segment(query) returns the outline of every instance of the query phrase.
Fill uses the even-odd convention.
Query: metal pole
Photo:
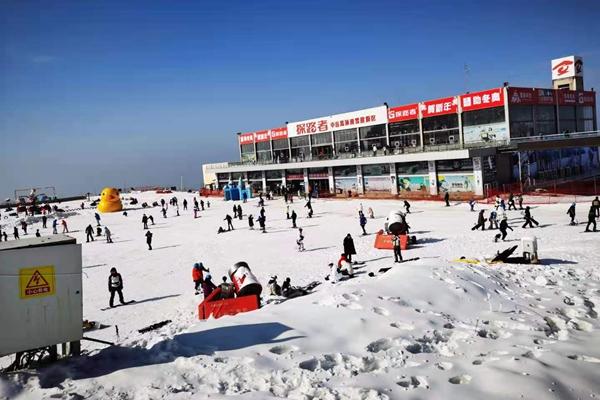
[[[517,151],[518,157],[518,165],[519,177],[520,193],[523,194],[522,174],[521,161],[521,156],[519,151]]]

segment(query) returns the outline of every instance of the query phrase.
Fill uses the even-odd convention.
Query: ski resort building
[[[312,190],[321,195],[353,195],[427,197],[442,195],[446,192],[468,196],[483,196],[492,189],[505,188],[519,192],[541,187],[549,183],[558,184],[575,180],[580,181],[600,175],[599,147],[600,137],[597,126],[596,95],[593,89],[586,92],[583,86],[583,63],[579,57],[572,56],[552,61],[553,87],[546,89],[526,87],[513,87],[506,83],[500,87],[404,105],[383,105],[365,109],[293,122],[286,122],[284,126],[252,132],[238,133],[240,161],[204,165],[205,185],[217,190],[242,180],[258,191],[276,190],[286,187],[292,191]]]

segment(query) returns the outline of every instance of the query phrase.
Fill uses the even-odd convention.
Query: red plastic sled
[[[378,249],[382,249],[393,250],[392,239],[393,235],[385,234],[383,230],[380,230],[376,235],[374,247]],[[408,247],[408,235],[400,235],[400,245],[402,250],[406,250]]]
[[[242,312],[246,312],[258,309],[259,305],[258,297],[253,295],[239,297],[227,299],[213,300],[220,296],[221,288],[216,288],[198,307],[198,317],[202,320],[208,319],[211,315],[215,318],[219,318],[225,315],[235,315]]]

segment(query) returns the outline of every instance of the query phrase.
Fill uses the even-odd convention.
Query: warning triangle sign
[[[38,270],[36,270],[30,279],[26,286],[26,288],[30,288],[28,289],[35,288],[49,286],[49,284],[45,278],[43,276]]]

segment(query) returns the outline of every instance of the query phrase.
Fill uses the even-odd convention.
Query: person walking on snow
[[[404,200],[404,206],[407,214],[410,213],[410,207],[411,207],[410,203],[406,200]]]
[[[146,237],[146,242],[148,246],[148,250],[152,250],[152,240],[153,234],[148,230],[145,235]]]
[[[361,211],[359,215],[359,223],[362,229],[363,233],[363,235],[367,235],[367,233],[365,229],[365,226],[367,222],[367,220],[365,216]]]
[[[290,210],[289,205],[286,205],[286,219],[288,219],[289,221],[290,217]]]
[[[166,208],[162,208],[161,213],[162,211],[163,217],[163,218],[167,218],[167,212]]]
[[[472,229],[473,231],[476,230],[481,227],[482,231],[485,230],[485,219],[484,214],[485,210],[480,210],[478,217],[477,223]]]
[[[112,238],[112,234],[108,227],[106,226],[104,226],[104,233],[106,238],[106,242],[109,243],[113,243]]]
[[[183,209],[184,211],[187,210],[187,206],[188,202],[187,204],[187,199],[184,199],[183,202]]]
[[[150,215],[149,214],[148,219],[151,223],[153,225],[155,225],[154,219],[152,215]]]
[[[508,201],[508,210],[515,210],[518,208],[516,208],[514,196],[512,192],[509,194]]]
[[[306,207],[308,210],[308,218],[312,218],[313,212],[313,210],[312,205],[310,200],[308,200],[304,207]]]
[[[102,225],[100,223],[101,218],[99,214],[96,212],[94,216],[97,223],[97,227],[98,226]]]
[[[44,228],[45,230],[47,222],[47,218],[46,215],[43,215],[42,218],[42,228]]]
[[[596,232],[597,230],[596,221],[597,213],[596,215],[596,210],[594,205],[593,204],[590,208],[588,215],[588,221],[587,223],[585,232],[590,232],[589,228],[591,224],[592,226],[593,224],[593,231]]]
[[[576,225],[575,220],[576,215],[576,211],[575,206],[576,208],[576,203],[572,203],[568,210],[566,214],[571,218],[570,225]]]
[[[529,206],[526,206],[524,214],[525,222],[522,228],[526,228],[528,226],[532,228],[533,228],[533,226],[532,222],[535,223],[536,226],[539,226],[539,224],[531,215]]]
[[[296,242],[298,247],[298,251],[304,251],[304,245],[303,241],[304,241],[303,231],[301,227],[299,230],[299,237]]]
[[[489,228],[487,229],[498,229],[497,214],[498,213],[494,210],[493,209],[490,213],[489,222]]]
[[[206,269],[203,265],[203,263],[199,262],[201,263],[194,263],[192,271],[192,278],[194,283],[195,293],[197,296],[199,293],[199,291],[204,280],[203,277],[203,272],[209,272],[209,269]]]
[[[232,218],[228,213],[224,219],[224,221],[227,221],[228,226],[227,230],[229,231],[234,230],[234,228],[232,224]]]
[[[254,230],[254,218],[252,214],[251,213],[248,217],[248,221],[249,227],[250,230]]]
[[[262,233],[266,233],[266,219],[264,215],[260,215],[262,216],[259,216],[258,221],[262,231]]]
[[[90,243],[90,238],[92,242],[93,240],[94,242],[93,232],[93,228],[91,224],[90,224],[86,227],[85,231],[86,235],[86,242]]]
[[[508,224],[507,216],[505,215],[504,214],[500,223],[499,227],[500,233],[496,234],[495,237],[495,242],[496,242],[501,238],[503,242],[504,241],[507,235],[507,229],[513,230]]]
[[[39,231],[39,229],[36,229],[35,237],[36,236],[37,237],[41,237],[41,235]]]
[[[108,280],[108,288],[110,295],[109,305],[112,309],[114,306],[114,301],[115,293],[119,295],[119,300],[122,305],[126,304],[123,295],[122,291],[123,287],[123,280],[121,274],[117,272],[116,268],[112,267],[110,273]]]
[[[25,235],[29,234],[27,232],[27,226],[28,226],[26,221],[25,220],[21,220],[20,225],[21,223],[21,227],[24,233],[24,235]]]
[[[144,230],[148,229],[148,218],[144,212],[142,219],[143,227]]]
[[[393,235],[392,240],[394,254],[394,258],[396,263],[403,261],[401,253],[401,243],[399,235]]]
[[[445,206],[448,207],[450,206],[449,201],[449,192],[446,192],[444,196]]]
[[[19,235],[18,228],[15,226],[13,230],[13,236],[15,240],[19,240]]]
[[[204,279],[202,285],[203,292],[204,296],[204,300],[205,299],[210,296],[210,295],[216,287],[212,281],[212,276],[208,273]]]
[[[523,197],[522,193],[518,195],[518,198],[519,210],[523,210]]]
[[[204,206],[204,202],[201,198],[200,203],[200,207],[203,212],[205,210]],[[207,202],[208,208],[210,208],[210,203],[209,201]]]
[[[242,220],[243,219],[242,214],[242,210],[241,205],[238,205],[237,208],[237,212],[239,220]]]
[[[57,219],[53,219],[52,226],[53,230],[53,234],[57,234],[58,233],[57,231],[58,221]]]
[[[374,219],[374,212],[372,208],[373,207],[369,207],[367,211],[368,215],[370,219]]]
[[[474,211],[475,201],[476,200],[473,199],[469,200],[470,211],[474,212],[472,211]]]
[[[352,255],[356,255],[356,251],[353,239],[349,233],[348,233],[346,237],[344,238],[343,243],[344,253],[346,257],[349,262],[352,262]]]
[[[63,229],[62,233],[67,233],[69,232],[65,218],[64,220],[63,218],[61,222]]]
[[[598,196],[596,196],[592,203],[593,208],[595,209],[596,217],[600,217],[600,200]]]
[[[233,205],[233,217],[234,219],[238,217],[237,216],[238,210],[236,205]]]

